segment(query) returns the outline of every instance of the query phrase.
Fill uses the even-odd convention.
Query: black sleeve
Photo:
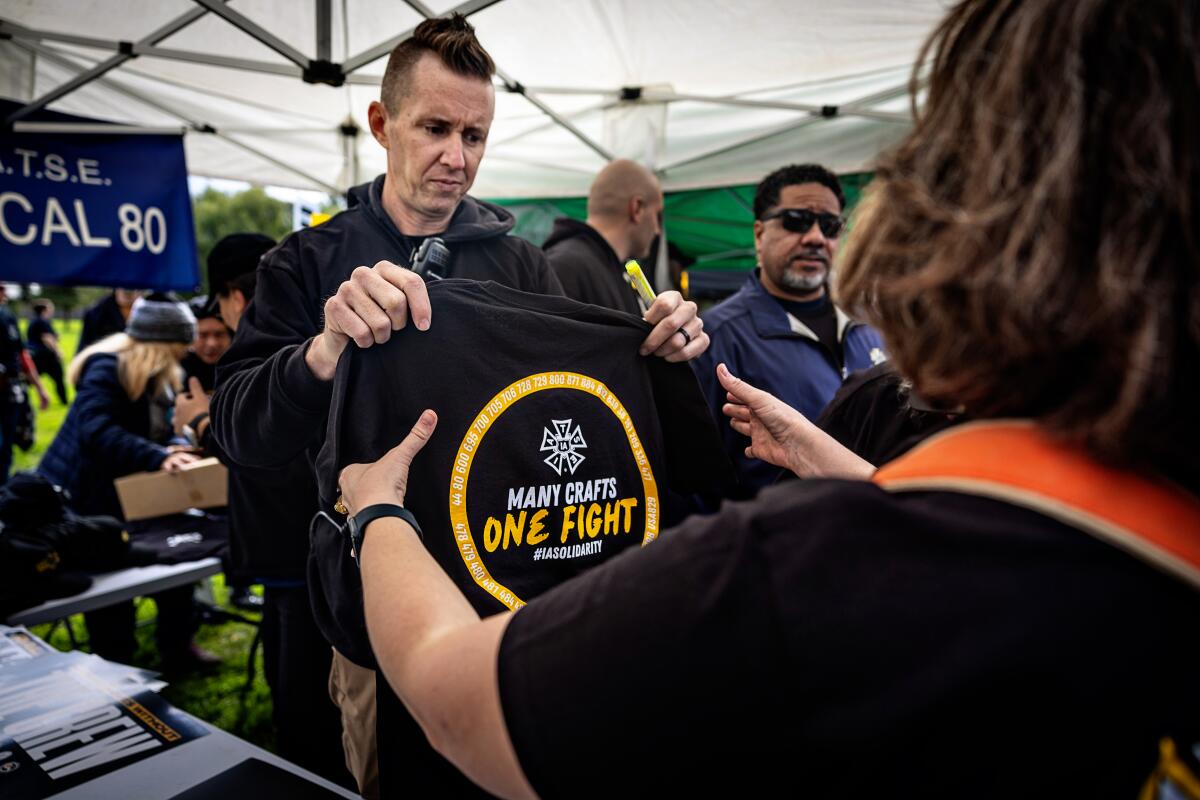
[[[271,468],[288,464],[320,436],[330,400],[332,383],[317,380],[304,361],[308,343],[322,328],[318,316],[321,298],[310,296],[294,266],[295,256],[287,241],[260,264],[254,298],[243,314],[233,343],[218,367],[217,388],[211,403],[211,428],[213,437],[232,463],[253,467]]]
[[[846,379],[814,423],[845,447],[873,464],[877,464],[878,439],[888,434],[877,429],[893,421],[902,410],[902,402],[898,393],[899,379],[891,368],[890,362],[853,374]],[[890,398],[889,408],[880,408],[880,397]]]
[[[627,795],[630,764],[637,763],[639,797],[667,791],[681,772],[691,774],[763,746],[762,732],[744,722],[762,714],[780,684],[778,638],[768,633],[777,626],[763,557],[753,545],[750,520],[745,506],[727,506],[719,516],[693,519],[646,547],[628,551],[541,596],[516,613],[502,640],[498,657],[498,678],[505,723],[526,776],[541,797],[610,797]],[[713,731],[707,740],[694,734],[701,730]]]

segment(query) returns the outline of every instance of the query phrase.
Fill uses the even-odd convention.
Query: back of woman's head
[[[187,352],[187,345],[178,342],[162,341],[145,341],[134,338],[125,333],[116,333],[98,341],[79,353],[71,362],[68,369],[68,379],[77,386],[88,362],[96,354],[111,354],[116,356],[118,379],[124,391],[131,401],[135,401],[148,391],[152,395],[157,395],[169,387],[176,391],[182,388],[182,369],[179,362]]]
[[[931,61],[927,99],[910,136],[884,160],[839,268],[839,298],[882,328],[895,362],[921,395],[982,417],[1027,416],[1106,460],[1187,477],[1196,461],[1197,427],[1190,414],[1200,387],[1200,9],[1196,0],[967,0],[954,8],[926,45],[921,61]]]

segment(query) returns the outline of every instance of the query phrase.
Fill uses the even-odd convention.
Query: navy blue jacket
[[[726,394],[716,377],[715,366],[722,362],[738,377],[778,397],[815,421],[841,385],[845,376],[886,360],[882,338],[874,328],[852,320],[837,308],[838,335],[843,347],[844,366],[840,373],[809,328],[793,317],[762,287],[756,269],[739,291],[708,311],[703,317],[711,342],[709,349],[692,363],[743,487],[752,493],[776,481],[783,470],[743,454],[750,440],[732,430],[721,411]]]
[[[114,479],[138,472],[158,470],[167,454],[167,449],[149,439],[151,422],[150,395],[148,391],[135,401],[131,401],[118,380],[117,356],[111,354],[94,354],[86,363],[76,390],[76,396],[64,422],[37,468],[37,472],[69,491],[72,499],[71,506],[79,514],[106,514],[121,518],[121,510],[113,484]]]

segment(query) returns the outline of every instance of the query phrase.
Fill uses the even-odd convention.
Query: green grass
[[[202,625],[195,638],[197,645],[222,657],[222,663],[216,670],[183,676],[169,676],[170,685],[160,693],[165,700],[220,728],[274,752],[275,736],[271,719],[272,705],[268,687],[263,676],[261,646],[257,653],[254,680],[246,690],[246,669],[250,645],[256,631],[252,626],[241,623]],[[42,378],[52,403],[46,411],[36,411],[36,435],[35,444],[28,452],[14,451],[14,470],[29,470],[35,467],[65,419],[69,407],[59,404],[50,381]],[[138,666],[157,669],[160,664],[153,636],[154,602],[141,598],[138,602],[137,652],[134,658]],[[80,320],[54,320],[63,353],[68,361],[75,354],[81,330]],[[33,626],[33,631],[60,650],[70,650],[70,639],[64,625]],[[228,592],[222,574],[211,579],[213,599],[218,606],[258,620],[258,615],[238,611],[228,606]],[[74,615],[69,621],[77,641],[85,643],[87,636],[82,615]]]

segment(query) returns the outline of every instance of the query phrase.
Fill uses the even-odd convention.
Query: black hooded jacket
[[[402,236],[383,208],[380,196],[384,179],[381,175],[371,183],[351,189],[351,208],[318,227],[303,229],[288,236],[260,261],[255,296],[242,315],[233,344],[218,366],[217,388],[211,403],[211,430],[225,458],[236,467],[271,470],[311,461],[324,440],[325,422],[332,394],[332,383],[318,380],[303,360],[309,341],[323,329],[323,305],[358,266],[386,260],[405,265],[422,238]],[[450,249],[450,261],[443,276],[493,281],[528,292],[562,295],[562,289],[538,247],[508,234],[515,220],[506,210],[466,196],[455,211],[447,230],[440,235]],[[274,487],[273,495],[285,499],[288,510],[286,526],[266,512],[258,524],[263,537],[282,538],[280,546],[294,547],[298,536],[307,549],[307,524],[319,507],[311,470],[304,470],[306,481]],[[310,582],[320,573],[321,565],[309,563]],[[263,500],[264,511],[279,503]],[[304,520],[304,527],[295,531],[297,520]]]
[[[612,248],[599,232],[585,222],[565,217],[555,220],[553,229],[543,248],[567,296],[580,301],[623,311],[640,317],[642,313],[637,294],[627,280],[624,266]]]

